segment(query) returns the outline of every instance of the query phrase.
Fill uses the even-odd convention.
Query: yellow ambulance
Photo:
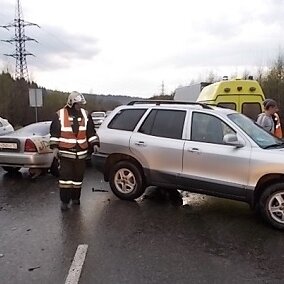
[[[225,80],[214,83],[207,86],[203,88],[198,97],[197,102],[209,104],[232,109],[242,113],[254,120],[256,120],[259,113],[263,112],[263,106],[262,104],[265,99],[265,97],[260,85],[257,81],[251,79],[247,80],[233,79],[235,80]]]

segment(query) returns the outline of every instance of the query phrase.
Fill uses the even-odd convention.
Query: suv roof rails
[[[133,100],[135,101],[131,101],[126,105],[143,104],[154,104],[158,105],[165,104],[172,104],[189,105],[198,105],[204,108],[205,109],[211,109],[213,108],[208,105],[203,103],[195,102],[178,101],[170,100]]]

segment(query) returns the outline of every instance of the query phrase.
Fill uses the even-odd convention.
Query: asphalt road
[[[238,202],[192,194],[179,200],[170,197],[162,198],[152,194],[152,198],[142,198],[136,202],[122,201],[113,196],[107,183],[102,181],[102,175],[91,168],[87,168],[80,207],[73,207],[67,212],[61,212],[59,205],[59,197],[56,179],[50,175],[41,176],[35,181],[30,180],[25,169],[17,176],[10,176],[0,169],[0,283],[54,283],[64,283],[78,245],[87,243],[88,249],[79,283],[138,283],[283,283],[284,273],[283,269],[284,253],[284,233],[273,229],[252,212],[246,204]]]

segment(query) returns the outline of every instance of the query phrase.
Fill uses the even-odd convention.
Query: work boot
[[[68,203],[65,203],[61,202],[61,211],[67,211],[69,208]]]
[[[78,199],[74,199],[73,201],[72,199],[72,204],[75,205],[80,205],[80,200]]]

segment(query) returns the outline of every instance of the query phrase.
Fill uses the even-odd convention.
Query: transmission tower
[[[29,78],[27,65],[26,56],[34,56],[34,54],[27,52],[25,46],[26,41],[33,41],[37,42],[38,41],[25,35],[25,26],[35,26],[40,27],[36,24],[24,21],[21,7],[20,0],[17,0],[17,4],[15,12],[15,17],[13,22],[7,25],[1,26],[6,29],[13,28],[15,29],[15,36],[8,40],[1,40],[11,44],[15,44],[15,52],[12,54],[5,54],[3,55],[12,57],[16,59],[15,78],[18,79],[24,78],[25,80],[29,81]]]
[[[162,81],[161,90],[161,94],[162,96],[165,95],[164,81]]]

